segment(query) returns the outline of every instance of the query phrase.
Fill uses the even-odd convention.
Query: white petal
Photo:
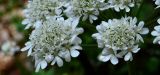
[[[97,25],[99,26],[96,26],[96,28],[98,31],[99,32],[103,31],[103,27],[102,29],[101,25]]]
[[[70,42],[73,44],[81,44],[82,42],[82,40],[78,37],[76,36],[78,35],[75,35],[71,38]]]
[[[129,4],[130,7],[134,7],[134,4],[132,3]]]
[[[97,16],[91,15],[88,17],[93,20],[97,20],[98,19]]]
[[[27,46],[23,48],[22,47],[21,51],[25,51],[32,47],[31,42],[28,42],[24,44]]]
[[[129,52],[125,55],[124,60],[126,61],[130,60],[132,56],[132,54],[133,53]]]
[[[103,40],[97,40],[98,46],[99,48],[103,48],[105,46],[103,42]]]
[[[118,8],[122,9],[126,9],[128,7],[126,7],[121,4],[122,5]]]
[[[25,29],[29,29],[32,25],[33,24],[27,24],[25,28]]]
[[[32,52],[32,48],[30,48],[28,52],[28,55],[26,56],[30,56]]]
[[[160,41],[158,41],[158,44],[160,44]]]
[[[136,41],[141,41],[143,43],[144,42],[142,37],[140,36],[142,35],[137,34],[136,37]]]
[[[119,64],[118,63],[118,58],[113,55],[112,55],[110,60],[113,65]]]
[[[136,24],[137,22],[137,18],[135,17],[134,16],[132,24]]]
[[[36,72],[39,72],[40,66],[41,66],[40,63],[36,66]]]
[[[52,61],[51,65],[54,65],[56,62],[56,58]]]
[[[120,11],[119,7],[115,7],[114,9],[118,12]]]
[[[22,22],[23,25],[25,25],[29,23],[31,21],[28,19],[24,19]]]
[[[159,32],[160,32],[160,25],[156,26],[155,25],[154,29]]]
[[[107,62],[111,57],[111,55],[107,55],[107,56],[100,55],[98,58],[100,61]]]
[[[50,54],[48,55],[47,56],[46,54],[45,59],[47,62],[51,62],[52,61],[54,57]]]
[[[92,37],[95,39],[101,39],[101,34],[97,33],[93,34],[92,33]]]
[[[71,50],[71,55],[72,57],[76,57],[80,54],[79,51],[75,50]]]
[[[130,10],[130,8],[128,6],[126,9],[126,12],[129,12]]]
[[[155,3],[156,5],[160,5],[160,1],[158,0],[156,0]]]
[[[82,19],[82,21],[86,21],[88,17],[88,15],[84,15]]]
[[[157,21],[160,25],[160,19],[159,19]]]
[[[149,29],[147,28],[143,28],[140,33],[141,34],[148,34],[149,33]]]
[[[89,20],[92,25],[93,21],[90,17],[89,19]]]
[[[73,35],[71,39],[70,40],[71,43],[75,43],[74,42],[77,37],[77,35]]]
[[[68,51],[66,51],[65,57],[65,61],[70,62],[71,60],[70,52]]]
[[[138,25],[138,29],[141,30],[143,28],[144,24],[144,22],[142,20]]]
[[[45,69],[47,66],[47,62],[44,60],[40,62],[41,68],[41,69]]]
[[[57,64],[60,68],[61,67],[63,66],[63,60],[59,57],[58,56],[55,58],[57,62]]]
[[[25,51],[29,49],[30,47],[27,46],[27,47],[22,48],[21,51]]]
[[[111,50],[108,50],[111,48],[105,47],[102,51],[102,55],[110,55],[111,54]]]
[[[104,21],[103,20],[101,24],[106,27],[108,26],[108,23]]]
[[[159,33],[156,31],[152,31],[151,34],[153,36],[159,36],[160,34],[160,33]]]
[[[84,32],[84,29],[82,28],[76,28],[76,34],[80,34]]]
[[[138,49],[138,45],[136,46],[134,46],[134,48],[132,50],[133,53],[137,53],[140,49],[139,47]]]
[[[73,21],[72,24],[74,27],[74,28],[78,25],[79,21],[79,17],[75,17],[74,19],[73,17]]]
[[[158,37],[156,37],[153,41],[153,43],[158,43],[156,42],[160,41],[160,36]]]
[[[78,45],[74,46],[70,49],[73,50],[82,50],[82,47]]]

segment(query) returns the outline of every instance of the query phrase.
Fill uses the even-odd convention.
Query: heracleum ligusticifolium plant
[[[102,53],[99,56],[99,60],[104,62],[108,62],[106,61],[110,60],[112,64],[117,64],[118,62],[118,58],[122,58],[124,55],[124,60],[126,61],[130,60],[131,62],[133,58],[132,55],[132,53],[137,53],[140,49],[138,44],[139,42],[143,42],[143,37],[142,39],[141,34],[143,35],[148,33],[149,32],[148,28],[143,28],[144,24],[144,22],[142,21],[137,24],[137,18],[127,17],[121,17],[123,18],[119,19],[108,20],[108,22],[102,21],[102,23],[96,27],[98,33],[93,34],[92,37],[96,39],[98,44],[98,47],[103,49]]]
[[[35,62],[36,71],[39,71],[39,69],[44,69],[48,66],[47,65],[51,63],[51,65],[57,64],[59,67],[63,66],[63,60],[69,62],[71,61],[71,57],[76,57],[80,54],[78,50],[82,50],[82,49],[81,45],[82,41],[78,36],[79,34],[83,33],[83,28],[79,28],[77,27],[79,23],[79,22],[89,20],[91,24],[95,22],[94,21],[98,19],[100,13],[110,8],[115,10],[115,11],[120,13],[121,10],[125,10],[126,14],[128,11],[129,13],[131,8],[135,6],[140,4],[141,0],[29,0],[27,7],[24,11],[25,18],[22,23],[22,24],[26,25],[26,29],[33,28],[33,30],[29,38],[29,41],[26,43],[24,48],[22,48],[22,51],[28,51],[28,56],[30,56],[34,58]],[[98,32],[93,34],[92,37],[96,39],[98,44],[98,47],[103,49],[101,54],[97,57],[101,61],[106,62],[110,60],[113,65],[118,64],[118,58],[124,58],[125,61],[132,61],[133,59],[132,53],[136,53],[140,50],[139,45],[140,42],[144,43],[142,36],[140,35],[144,35],[148,34],[149,30],[148,28],[144,28],[144,22],[142,21],[138,22],[136,17],[123,17],[120,19],[109,19],[108,22],[102,21],[102,23],[101,24],[96,26],[96,28]],[[154,41],[159,43],[160,37],[159,38],[160,31],[160,27],[156,26],[154,31],[152,33],[153,36],[157,36],[155,40]],[[156,5],[160,6],[160,0],[154,0]],[[157,23],[160,23],[159,19]]]
[[[66,20],[65,21],[63,17],[48,17],[46,21],[44,21],[42,25],[41,25],[33,31],[29,39],[30,39],[26,44],[25,43],[26,47],[22,48],[22,51],[24,51],[28,50],[28,56],[32,56],[33,57],[35,61],[36,71],[39,71],[40,68],[43,69],[47,67],[48,63],[51,63],[51,65],[54,65],[56,62],[59,67],[63,66],[63,62],[62,58],[66,60],[65,61],[69,62],[71,61],[71,57],[76,57],[79,55],[79,51],[77,50],[82,50],[82,48],[80,45],[82,41],[81,40],[78,36],[79,34],[83,33],[83,29],[81,28],[77,28],[78,22],[72,18]]]

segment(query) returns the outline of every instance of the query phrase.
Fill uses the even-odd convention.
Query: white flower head
[[[101,56],[100,60],[103,61],[108,61],[109,59],[111,60],[113,64],[117,64],[119,62],[115,59],[117,58],[121,58],[122,57],[129,52],[133,52],[134,53],[138,52],[139,48],[138,49],[138,44],[139,42],[143,42],[143,39],[140,34],[147,34],[149,32],[148,28],[143,28],[144,24],[144,23],[142,20],[137,26],[137,20],[136,18],[128,17],[124,17],[120,19],[115,19],[107,21],[109,22],[102,21],[102,23],[96,27],[98,32],[98,33],[93,34],[92,37],[95,37],[93,38],[97,39],[98,47],[100,48],[104,48],[104,49],[106,53],[103,52],[99,55]],[[128,57],[126,57],[125,60],[127,61],[131,58],[133,58],[130,56]],[[102,57],[106,58],[102,60]],[[112,57],[114,57],[113,61],[112,58]],[[108,50],[110,51],[107,51]],[[114,61],[116,62],[113,62]]]
[[[152,36],[156,36],[156,37],[153,41],[153,43],[157,43],[160,44],[160,25],[156,26],[154,28],[155,30],[151,32]],[[160,19],[159,19],[156,21],[160,24]]]
[[[49,16],[61,15],[62,11],[61,6],[62,8],[62,3],[63,5],[65,1],[53,0],[30,0],[32,1],[28,1],[28,3],[27,7],[24,11],[24,13],[23,11],[25,17],[27,18],[23,20],[22,24],[26,25],[26,29],[27,29],[31,27],[35,27],[35,28],[39,27],[44,20],[46,20],[46,17]]]
[[[89,18],[90,23],[93,23],[93,21],[99,19],[97,17],[99,14],[99,10],[104,10],[108,8],[104,5],[106,5],[104,2],[104,0],[69,0],[71,1],[67,4],[69,5],[66,5],[66,9],[65,12],[68,17],[82,17],[82,21],[84,21],[88,19]]]
[[[9,40],[5,42],[4,42],[1,47],[1,52],[5,53],[7,55],[14,55],[15,53],[16,52],[20,50],[19,45],[18,47],[15,41],[11,41]]]
[[[77,28],[78,22],[78,20],[73,18],[70,18],[66,20],[63,19],[65,18],[59,17],[47,17],[47,20],[43,22],[43,25],[38,28],[34,30],[30,36],[30,42],[29,40],[26,44],[26,47],[25,47],[21,50],[24,51],[28,50],[28,56],[30,56],[34,57],[35,61],[36,71],[39,71],[40,68],[43,69],[47,67],[47,64],[51,62],[51,65],[57,64],[59,67],[63,66],[63,60],[61,59],[65,59],[65,61],[69,62],[71,59],[71,57],[76,57],[79,55],[79,51],[77,50],[82,50],[81,46],[80,45],[82,41],[81,40],[81,39],[77,36],[83,32],[83,29],[81,28]]]
[[[130,11],[130,7],[134,7],[136,2],[137,3],[142,0],[108,0],[109,7],[112,8],[114,8],[118,13],[120,10],[124,10],[124,8],[126,12],[129,12]]]

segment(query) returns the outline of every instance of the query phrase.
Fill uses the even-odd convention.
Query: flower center
[[[52,50],[56,50],[59,51],[59,47],[60,47],[67,42],[69,41],[64,41],[70,39],[69,36],[68,32],[69,33],[70,32],[64,31],[69,27],[65,27],[62,25],[57,24],[51,25],[46,25],[48,24],[44,25],[42,26],[44,27],[40,27],[42,28],[36,30],[35,32],[31,37],[32,42],[35,43],[35,50],[40,49],[45,50],[47,53],[48,51],[51,52]],[[54,23],[56,23],[55,21]]]
[[[105,36],[109,37],[107,38],[110,39],[109,42],[111,45],[112,46],[116,47],[121,48],[127,47],[134,44],[135,36],[136,33],[134,31],[132,27],[132,26],[127,25],[123,24],[119,25],[113,26],[111,26],[107,29],[106,33],[107,33],[109,34]]]

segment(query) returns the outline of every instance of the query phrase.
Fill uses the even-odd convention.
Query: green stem
[[[143,4],[144,4],[144,0],[142,0],[142,1],[136,14],[137,17],[139,17],[139,12],[140,14]]]
[[[127,62],[128,70],[128,75],[132,75],[132,70],[131,63],[129,62]]]

